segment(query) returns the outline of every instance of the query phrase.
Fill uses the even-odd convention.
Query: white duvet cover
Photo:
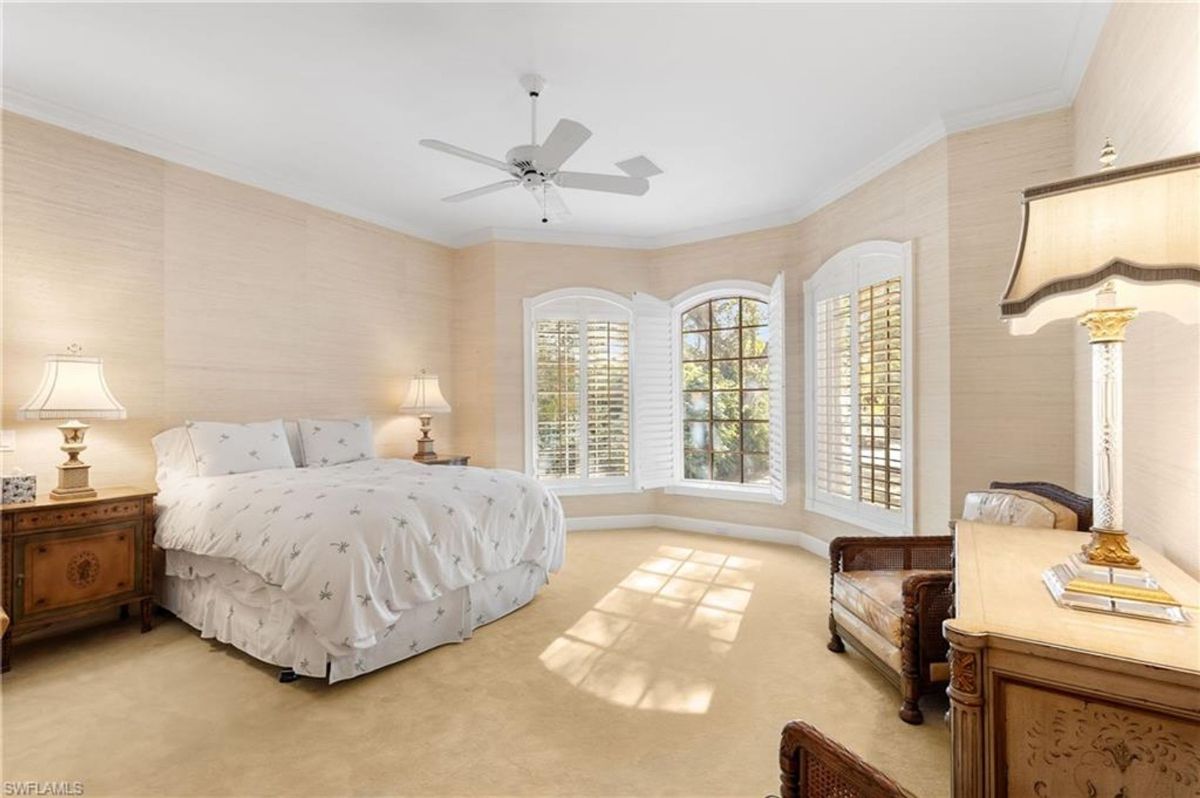
[[[309,623],[321,644],[334,656],[374,646],[393,628],[404,612],[526,561],[553,572],[563,565],[564,521],[559,500],[534,480],[514,472],[465,467],[424,466],[408,460],[372,459],[323,468],[291,469],[183,479],[163,487],[159,497],[156,543],[165,549],[232,560],[281,591]]]

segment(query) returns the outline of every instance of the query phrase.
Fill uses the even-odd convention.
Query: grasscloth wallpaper
[[[627,295],[643,289],[665,298],[708,280],[738,277],[768,282],[781,269],[787,276],[788,500],[782,507],[653,493],[566,498],[567,514],[577,517],[656,513],[801,531],[823,540],[858,530],[803,509],[803,281],[841,248],[869,239],[913,240],[916,271],[915,474],[918,532],[941,534],[968,491],[995,479],[1043,479],[1088,489],[1087,356],[1067,321],[1027,338],[1012,338],[998,319],[997,303],[1009,273],[1020,224],[1019,191],[1030,185],[1090,170],[1100,142],[1110,134],[1129,163],[1200,149],[1200,93],[1194,47],[1199,10],[1193,6],[1117,5],[1109,19],[1074,107],[967,131],[943,139],[797,224],[653,251],[497,242],[455,251],[11,114],[4,121],[3,426],[18,430],[18,452],[5,461],[35,471],[48,488],[59,456],[53,424],[14,422],[14,411],[38,383],[41,356],[75,342],[105,359],[111,386],[130,411],[129,421],[96,424],[89,453],[96,483],[152,482],[151,435],[187,417],[249,421],[276,416],[373,416],[382,453],[410,454],[416,423],[395,413],[409,376],[421,366],[437,370],[455,413],[434,421],[440,449],[468,452],[481,465],[523,469],[522,298],[567,285],[603,288]],[[1147,317],[1131,332],[1128,350],[1128,528],[1195,573],[1198,567],[1200,468],[1200,342],[1195,328]]]
[[[410,376],[422,366],[440,373],[448,400],[457,400],[451,368],[453,292],[451,250],[256,189],[12,114],[3,115],[3,427],[17,430],[17,451],[4,461],[37,474],[43,491],[55,485],[60,438],[52,422],[17,422],[15,412],[39,384],[43,356],[78,342],[86,353],[104,357],[109,386],[128,411],[128,421],[94,423],[84,460],[91,462],[94,484],[153,484],[154,466],[150,437],[185,418],[244,421],[278,417],[373,416],[379,450],[393,455],[412,452],[417,423],[396,413]],[[452,448],[453,415],[435,420],[435,432],[444,449]]]

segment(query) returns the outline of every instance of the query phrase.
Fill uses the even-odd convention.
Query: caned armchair
[[[912,794],[844,747],[824,735],[807,723],[793,720],[784,727],[780,746],[781,798],[916,798]]]
[[[942,623],[951,614],[953,535],[894,538],[880,537],[839,537],[830,542],[831,600],[829,650],[843,653],[847,641],[898,686],[901,696],[900,718],[917,725],[924,720],[918,703],[921,696],[944,685],[948,681],[947,644],[942,633]],[[990,490],[968,494],[962,517],[1000,524],[1066,529],[1088,529],[1091,524],[1091,500],[1059,486],[1044,482],[992,483]]]

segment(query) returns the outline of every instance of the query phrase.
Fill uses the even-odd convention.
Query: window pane
[[[685,418],[690,419],[703,419],[707,420],[709,417],[710,401],[711,394],[707,392],[688,392],[684,394],[684,408]]]
[[[684,475],[686,479],[691,479],[706,480],[710,479],[710,462],[708,453],[704,452],[685,452]]]
[[[587,338],[586,390],[588,413],[588,437],[587,441],[588,477],[616,477],[629,475],[630,416],[629,411],[630,386],[629,365],[629,324],[623,322],[589,321],[586,326]]]
[[[769,391],[745,391],[742,395],[742,418],[749,420],[769,421]]]
[[[717,328],[730,328],[738,326],[740,317],[739,310],[739,300],[735,298],[713,300],[712,305],[712,327]]]
[[[685,437],[684,443],[686,449],[707,450],[711,449],[710,426],[709,422],[686,422],[684,431]]]
[[[709,375],[710,363],[706,361],[701,362],[691,362],[683,364],[683,387],[688,390],[701,389],[709,389]]]
[[[715,453],[713,457],[713,479],[717,481],[734,482],[740,482],[742,477],[741,468],[741,456],[735,453],[731,454]]]
[[[765,389],[769,387],[768,370],[768,361],[766,358],[756,359],[743,361],[743,387],[751,389]]]
[[[736,358],[740,356],[739,343],[739,329],[730,329],[728,330],[715,330],[712,334],[712,349],[714,358]]]
[[[740,447],[740,425],[735,422],[718,422],[713,424],[713,449],[720,451],[738,451]]]
[[[742,330],[743,357],[765,357],[767,353],[767,348],[769,337],[769,327],[749,327]]]
[[[767,325],[768,321],[767,305],[763,302],[751,299],[744,298],[741,300],[742,310],[742,318],[741,322],[743,326]]]
[[[746,483],[764,483],[769,481],[769,459],[767,455],[763,454],[749,454],[744,456],[743,461],[743,465],[744,469],[743,478]]]
[[[706,329],[710,328],[709,309],[709,303],[706,302],[688,311],[684,314],[682,322],[682,329],[686,331]]]
[[[713,362],[713,389],[735,389],[740,387],[740,363],[736,360]]]
[[[688,361],[704,360],[709,357],[709,332],[699,332],[697,333],[687,333],[683,334],[683,360]]]
[[[769,446],[769,424],[765,421],[755,423],[744,423],[743,428],[742,447],[745,452],[762,453],[767,453]]]
[[[697,306],[683,314],[682,357],[683,361],[685,479],[706,479],[737,482],[744,480],[763,481],[769,469],[767,454],[769,442],[769,388],[767,303],[747,298],[726,297]],[[700,455],[700,445],[714,451],[711,460]],[[712,425],[698,423],[711,417]]]
[[[720,420],[736,420],[740,418],[740,394],[736,391],[719,391],[713,393],[713,418]]]

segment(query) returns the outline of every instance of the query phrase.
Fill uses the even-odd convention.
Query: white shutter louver
[[[815,448],[814,483],[815,491],[837,497],[849,499],[852,494],[853,464],[853,374],[852,305],[850,294],[836,294],[816,302],[814,378],[815,422],[813,431]]]
[[[634,332],[633,346],[635,457],[635,485],[641,490],[664,487],[672,483],[675,471],[674,462],[674,376],[675,372],[672,310],[669,304],[650,295],[638,292],[633,297]]]
[[[784,275],[781,271],[772,284],[768,304],[769,343],[768,352],[770,418],[769,429],[769,481],[772,498],[781,504],[786,498],[786,475],[787,441],[785,428],[786,406],[785,375],[786,371],[785,352],[785,292]]]

